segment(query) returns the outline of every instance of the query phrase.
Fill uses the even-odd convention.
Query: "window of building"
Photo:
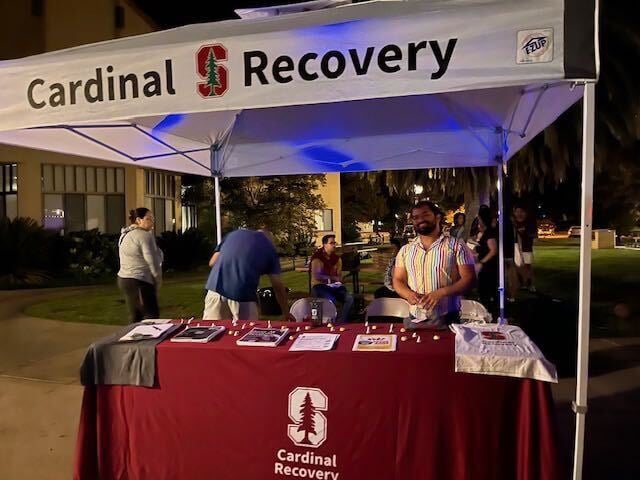
[[[11,164],[0,164],[0,218],[8,218],[13,219],[17,217],[17,164],[13,163]]]
[[[185,231],[190,228],[197,228],[198,224],[197,215],[197,209],[195,205],[183,204],[182,207],[182,231]]]
[[[176,194],[176,177],[173,175],[155,171],[145,170],[145,207],[149,209],[153,212],[155,219],[155,229],[157,233],[168,231],[174,231],[176,226],[175,214]]]
[[[118,195],[110,194],[105,196],[106,206],[106,231],[112,233],[118,233],[123,225],[123,215],[126,216],[125,195]]]
[[[319,231],[333,231],[333,209],[324,209],[316,213],[315,217],[316,229]]]
[[[189,203],[185,203],[183,200],[181,211],[181,227],[183,232],[190,228],[197,228],[198,224],[197,209],[195,204]],[[189,196],[189,191],[194,187],[190,186],[184,186],[184,184],[181,188],[181,198],[185,199],[185,195]]]
[[[63,232],[81,231],[97,228],[101,233],[117,234],[126,222],[124,169],[115,167],[95,167],[45,164],[42,168],[42,187],[44,198],[43,226],[48,229]]]
[[[86,230],[86,218],[85,195],[79,194],[64,194],[64,201],[65,223],[65,231],[72,232]]]

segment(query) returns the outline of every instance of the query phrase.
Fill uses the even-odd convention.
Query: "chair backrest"
[[[462,299],[461,302],[460,319],[462,323],[472,322],[483,323],[491,323],[493,320],[492,315],[488,311],[484,305],[479,302],[472,300]]]
[[[410,307],[408,302],[401,298],[376,298],[367,306],[366,310],[365,319],[367,320],[371,317],[394,317],[403,319],[409,317],[410,313],[409,307]]]
[[[311,316],[311,300],[321,301],[323,305],[322,311],[323,317],[323,323],[331,323],[336,321],[337,315],[337,311],[336,307],[329,299],[317,298],[302,298],[295,301],[290,308],[290,314],[295,317],[297,322],[309,321]]]

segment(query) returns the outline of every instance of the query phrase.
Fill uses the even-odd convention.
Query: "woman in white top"
[[[122,229],[118,245],[119,249],[120,269],[118,273],[118,285],[124,294],[129,313],[130,322],[137,322],[143,319],[159,317],[159,309],[157,297],[157,290],[160,286],[162,281],[162,273],[161,268],[163,256],[161,251],[157,246],[153,231],[154,219],[152,212],[146,208],[142,207],[130,211],[130,217],[131,225]]]

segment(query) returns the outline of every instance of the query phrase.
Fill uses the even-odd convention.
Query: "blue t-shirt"
[[[257,301],[257,292],[260,276],[278,274],[280,273],[280,263],[274,246],[267,236],[261,232],[250,230],[235,230],[225,237],[215,250],[220,254],[212,268],[206,286],[207,290],[214,291],[227,298],[242,302]]]

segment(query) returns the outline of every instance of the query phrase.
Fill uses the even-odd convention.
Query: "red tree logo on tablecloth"
[[[328,397],[319,388],[303,387],[298,387],[289,394],[288,411],[288,416],[293,423],[288,425],[288,435],[294,444],[298,446],[317,448],[326,440],[327,430],[327,420],[323,413],[328,410]]]
[[[312,443],[309,440],[309,434],[316,434],[314,417],[315,415],[315,408],[312,402],[311,397],[309,393],[307,393],[302,406],[300,412],[302,419],[299,425],[298,430],[299,431],[305,432],[305,436],[301,443],[309,445]]]
[[[228,59],[227,49],[222,44],[213,44],[200,47],[196,55],[196,68],[198,76],[205,81],[197,83],[197,88],[199,95],[205,98],[219,97],[225,94],[228,89],[228,70],[222,63]]]

